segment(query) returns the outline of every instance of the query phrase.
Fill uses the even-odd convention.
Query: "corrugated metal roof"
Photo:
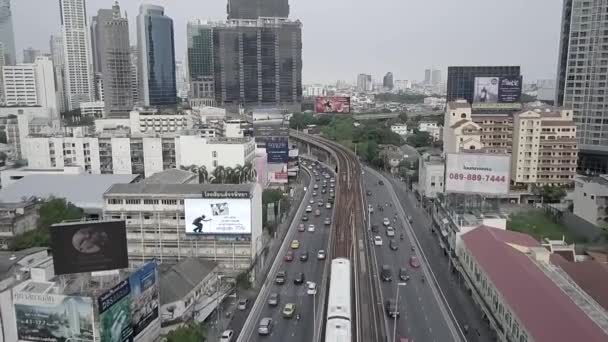
[[[150,177],[146,178],[143,182],[149,184],[181,184],[189,182],[196,178],[198,181],[198,175],[188,171],[177,169],[169,169],[163,171],[152,174]]]
[[[141,197],[141,195],[148,195],[152,196],[159,195],[200,195],[204,191],[230,192],[233,191],[245,191],[252,192],[256,183],[238,184],[148,184],[144,182],[138,182],[140,183],[124,184],[114,184],[105,192],[104,196],[113,195],[125,195],[123,196],[133,195]]]
[[[597,262],[591,260],[579,262],[571,262],[567,260],[560,255],[551,255],[550,259],[552,263],[563,269],[577,284],[581,288],[599,304],[606,310],[608,310],[608,267]]]
[[[206,261],[199,258],[187,258],[167,269],[161,270],[160,281],[160,299],[161,305],[170,303],[182,299],[187,294],[213,271],[217,266],[216,262]]]
[[[539,342],[604,341],[608,340],[608,336],[550,279],[544,273],[528,255],[512,246],[517,245],[527,247],[540,247],[539,243],[526,234],[486,227],[480,227],[467,233],[462,236],[464,243],[483,271],[489,278],[509,306],[530,335],[530,339]]]

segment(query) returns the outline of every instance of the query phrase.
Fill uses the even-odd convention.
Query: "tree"
[[[46,247],[50,245],[49,228],[52,224],[59,223],[68,220],[77,220],[83,218],[83,210],[70,202],[62,198],[55,198],[51,197],[42,203],[39,208],[39,217],[37,223],[37,228],[20,235],[16,236],[11,245],[11,250],[20,250],[32,247]]]
[[[408,136],[406,140],[408,144],[416,148],[423,147],[431,146],[433,141],[432,137],[430,135],[428,132],[422,132],[415,130],[415,134]]]
[[[566,190],[559,186],[545,185],[541,187],[535,186],[533,188],[533,193],[542,197],[543,202],[548,203],[559,203],[566,195]]]
[[[225,182],[226,176],[226,172],[225,168],[221,165],[219,165],[213,170],[212,175],[211,182],[217,184],[222,184]]]
[[[7,142],[7,138],[6,131],[0,131],[0,143],[2,143],[6,144]]]
[[[171,331],[167,336],[167,342],[206,342],[207,340],[205,328],[201,324],[195,323],[191,323],[180,327],[175,330]]]

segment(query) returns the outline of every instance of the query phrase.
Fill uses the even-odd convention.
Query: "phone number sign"
[[[510,155],[504,155],[484,154],[462,153],[452,153],[447,155],[446,166],[446,192],[459,193],[472,193],[477,194],[500,195],[508,194],[510,182]]]

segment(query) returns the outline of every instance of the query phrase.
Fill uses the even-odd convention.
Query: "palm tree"
[[[207,183],[209,180],[209,174],[207,169],[205,165],[198,167],[199,184]]]
[[[213,173],[213,178],[212,182],[218,184],[222,184],[225,179],[225,175],[226,175],[225,169],[223,166],[219,165],[213,170],[212,175]]]
[[[256,171],[253,167],[252,163],[248,162],[242,167],[243,177],[243,182],[255,182],[257,176],[257,172]]]
[[[233,183],[238,184],[244,183],[243,182],[243,167],[239,164],[238,163],[234,169],[233,168],[234,174],[234,176]]]

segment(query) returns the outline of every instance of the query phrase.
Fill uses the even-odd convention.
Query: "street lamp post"
[[[408,285],[404,282],[401,282],[397,284],[396,292],[395,307],[395,308],[398,313],[399,309],[398,305],[399,301],[399,287]],[[393,338],[393,342],[397,341],[396,340],[396,330],[397,316],[398,316],[395,312],[394,319],[394,323]]]

